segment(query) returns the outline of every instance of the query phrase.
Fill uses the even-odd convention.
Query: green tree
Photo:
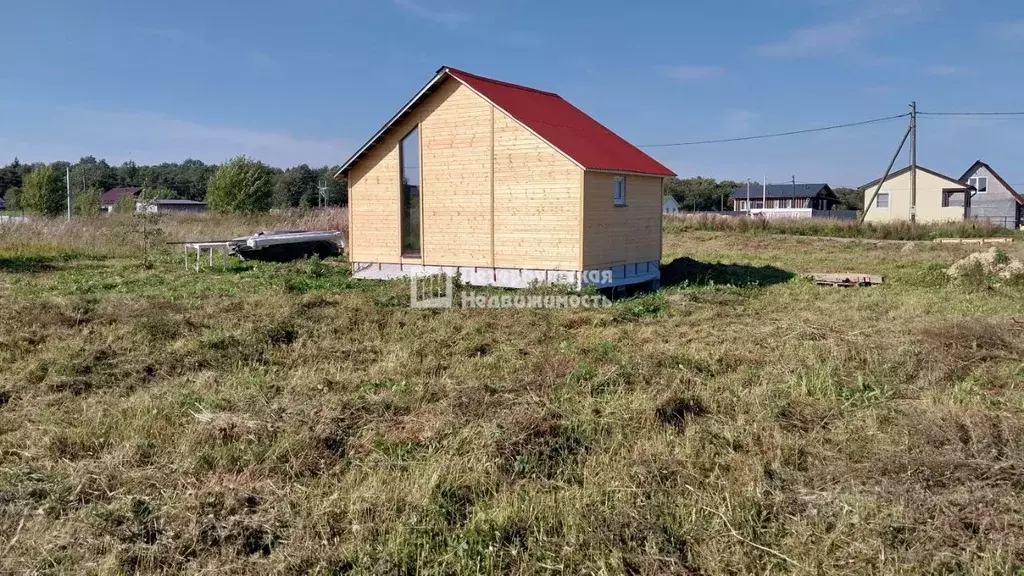
[[[210,180],[207,190],[207,202],[212,210],[223,212],[239,212],[243,213],[264,212],[270,209],[273,201],[273,171],[263,163],[240,155],[220,167]]]
[[[734,190],[740,186],[738,182],[728,181],[718,181],[712,178],[700,177],[682,179],[670,178],[666,180],[665,193],[674,197],[683,211],[704,211],[724,209],[731,210],[731,202],[728,197]]]
[[[325,182],[328,188],[327,197],[327,204],[330,206],[343,206],[348,204],[348,185],[347,180],[334,178],[341,166],[334,167],[326,167],[320,170],[320,179]]]
[[[0,169],[0,190],[6,191],[12,188],[21,188],[23,183],[23,176],[25,172],[25,165],[21,163],[17,157],[11,163]]]
[[[20,188],[11,188],[6,191],[4,197],[5,209],[9,211],[17,211],[22,209],[21,204],[21,192]]]
[[[74,203],[73,208],[76,215],[83,216],[89,216],[98,214],[100,209],[100,197],[103,191],[98,188],[89,188],[78,193],[74,198]]]
[[[117,186],[131,186],[140,184],[140,171],[137,165],[132,161],[127,161],[120,166],[117,170]]]
[[[52,166],[43,164],[37,166],[25,177],[21,197],[21,205],[25,210],[49,216],[57,216],[63,213],[66,207],[66,196],[63,186],[63,178],[59,176]]]
[[[125,195],[120,198],[117,201],[111,209],[113,213],[135,213],[135,208],[136,198],[132,195]]]
[[[140,199],[143,198],[147,200],[162,199],[179,199],[180,195],[175,191],[169,188],[161,188],[145,188],[140,195]]]
[[[274,180],[274,207],[287,208],[303,205],[307,206],[316,204],[317,186],[317,174],[307,165],[302,165],[289,169],[276,176]]]
[[[856,189],[843,187],[838,187],[834,189],[834,191],[840,201],[840,207],[851,210],[863,210],[864,193]]]

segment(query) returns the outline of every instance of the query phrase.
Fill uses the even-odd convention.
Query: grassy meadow
[[[343,212],[244,219],[210,215],[142,220],[123,215],[83,222],[38,222],[0,227],[0,573],[79,574],[886,574],[1003,574],[1024,571],[1024,301],[1020,288],[992,282],[950,283],[943,270],[978,247],[948,244],[851,241],[665,227],[666,285],[660,292],[617,301],[607,310],[410,310],[408,283],[355,281],[343,259],[277,264],[233,262],[228,270],[187,271],[173,240],[229,238],[256,230],[343,227]],[[817,287],[800,274],[831,271],[884,274],[884,286],[845,289]],[[1004,250],[1024,259],[1018,242]]]
[[[1019,237],[1018,232],[981,220],[935,224],[919,224],[906,221],[860,224],[855,220],[815,219],[770,219],[755,217],[720,216],[710,212],[696,213],[681,212],[665,217],[665,229],[671,232],[704,231],[737,232],[749,234],[779,234],[803,236],[857,238],[884,240],[924,241],[939,238]]]

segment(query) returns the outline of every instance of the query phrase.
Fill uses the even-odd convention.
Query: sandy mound
[[[986,252],[973,253],[965,258],[954,263],[946,272],[951,278],[957,279],[980,273],[985,275],[1007,280],[1024,280],[1024,265],[1021,261],[1009,256],[998,248],[993,247]]]

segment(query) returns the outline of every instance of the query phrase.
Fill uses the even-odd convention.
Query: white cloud
[[[468,23],[473,19],[472,15],[461,11],[436,9],[428,7],[417,0],[391,0],[394,4],[419,17],[451,28],[456,28]]]
[[[966,74],[970,72],[970,68],[948,65],[933,65],[928,67],[924,70],[928,75],[939,76],[946,76]]]
[[[178,29],[158,28],[140,28],[139,31],[143,34],[173,45],[179,49],[199,54],[204,58],[216,58],[226,61],[234,62],[241,58],[248,62],[252,67],[268,71],[276,68],[279,64],[278,60],[266,52],[256,49],[249,49],[219,46],[187,32]]]
[[[286,133],[204,123],[173,118],[158,113],[133,111],[106,111],[59,108],[46,111],[52,121],[47,127],[23,134],[7,134],[0,141],[0,158],[17,156],[25,161],[71,160],[88,154],[119,164],[130,159],[140,164],[180,161],[187,158],[194,158],[209,162],[220,162],[238,155],[250,156],[272,165],[284,167],[305,163],[312,165],[333,165],[342,163],[355,148],[357,143],[350,139],[301,137]]]
[[[727,72],[725,68],[719,66],[705,65],[678,65],[662,67],[661,72],[667,77],[671,79],[685,81],[706,79],[723,76]]]
[[[870,96],[887,96],[895,92],[895,88],[889,85],[880,84],[876,85],[871,85],[867,86],[862,89],[863,93]]]
[[[861,53],[868,40],[882,33],[890,21],[920,15],[939,8],[942,0],[868,0],[856,3],[834,2],[845,7],[855,6],[857,10],[843,18],[794,29],[785,39],[756,46],[755,51],[762,56],[781,58],[810,58],[858,52],[857,56],[865,63],[878,64],[878,57]]]
[[[814,57],[847,50],[859,46],[867,37],[869,32],[868,26],[858,19],[852,21],[817,24],[795,30],[784,40],[766,44],[757,47],[757,52],[764,56],[784,58]]]
[[[1008,21],[997,23],[994,27],[994,38],[1000,43],[1012,48],[1024,48],[1024,19],[1020,20]]]

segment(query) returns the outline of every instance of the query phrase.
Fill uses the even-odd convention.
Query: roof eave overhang
[[[620,170],[612,168],[585,168],[583,169],[589,172],[601,173],[620,174],[642,176],[655,177],[662,178],[677,177],[677,174],[673,173],[658,173],[638,172],[626,170]]]
[[[351,166],[361,158],[369,149],[373,147],[386,132],[395,124],[406,116],[423,98],[434,90],[444,79],[447,75],[447,67],[442,67],[426,85],[361,147],[344,163],[334,176],[335,180],[346,176]]]

